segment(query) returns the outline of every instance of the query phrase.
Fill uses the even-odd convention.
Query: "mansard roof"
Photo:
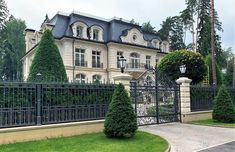
[[[88,26],[89,27],[96,25],[100,26],[103,30],[103,36],[104,42],[114,41],[118,42],[122,42],[121,41],[120,37],[127,34],[125,33],[132,28],[136,28],[142,32],[145,40],[151,42],[153,38],[154,39],[158,39],[161,40],[157,33],[150,33],[144,32],[141,30],[141,26],[131,23],[131,22],[121,18],[117,18],[115,17],[111,19],[106,19],[78,12],[72,12],[71,14],[67,14],[59,12],[49,21],[50,25],[54,26],[52,30],[53,36],[56,38],[68,37],[72,37],[73,36],[72,29],[72,24],[78,22],[82,22]]]

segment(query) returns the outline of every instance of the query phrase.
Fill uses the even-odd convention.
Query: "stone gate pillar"
[[[179,84],[180,84],[180,98],[181,96],[180,100],[181,116],[181,120],[182,122],[186,122],[188,121],[187,114],[190,114],[191,113],[190,98],[190,84],[192,81],[192,80],[186,77],[181,77],[175,81]]]
[[[132,76],[128,74],[124,73],[120,73],[120,74],[113,76],[113,77],[115,84],[122,83],[127,91],[128,91],[129,94],[130,90],[130,82],[132,78]]]

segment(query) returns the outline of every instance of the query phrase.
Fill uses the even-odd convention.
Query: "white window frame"
[[[77,48],[75,50],[75,66],[86,66],[85,63],[85,49]],[[76,65],[77,57],[78,55],[78,63],[80,64]]]
[[[78,84],[79,83],[85,83],[86,81],[86,75],[81,73],[77,74],[76,73],[75,80]]]
[[[96,74],[92,76],[92,82],[95,83],[98,81],[100,83],[101,83],[101,79],[102,77],[103,76]]]
[[[140,68],[140,55],[137,53],[131,53],[130,56],[130,67],[134,69]]]
[[[92,67],[97,68],[101,68],[101,51],[93,50],[92,53]]]

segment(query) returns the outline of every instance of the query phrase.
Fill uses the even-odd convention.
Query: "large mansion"
[[[38,31],[31,29],[25,29],[26,53],[23,58],[23,73],[24,79],[27,79],[32,61],[39,41],[42,35],[42,32],[46,29],[50,29],[55,39],[55,41],[59,49],[66,71],[69,81],[85,82],[86,81],[113,81],[112,77],[121,72],[117,61],[122,54],[126,59],[126,64],[127,63],[125,71],[135,77],[139,75],[151,67],[155,66],[166,53],[169,52],[169,45],[167,41],[162,41],[157,33],[149,33],[141,31],[141,26],[134,24],[129,21],[119,18],[105,19],[77,12],[73,12],[68,14],[58,12],[52,19],[45,21],[42,25],[40,30]]]

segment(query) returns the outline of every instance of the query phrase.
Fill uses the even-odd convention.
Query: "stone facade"
[[[169,45],[167,41],[162,41],[157,33],[142,33],[141,27],[120,19],[103,20],[99,18],[91,16],[73,13],[68,16],[58,13],[48,23],[43,23],[41,31],[30,30],[32,29],[26,29],[25,33],[26,47],[26,53],[22,60],[23,62],[23,69],[24,79],[26,80],[29,74],[30,67],[39,41],[41,40],[42,33],[46,28],[51,29],[57,46],[58,46],[66,71],[69,81],[86,81],[91,82],[95,79],[99,79],[99,81],[114,81],[112,77],[120,73],[120,69],[117,64],[118,56],[123,55],[127,61],[127,66],[125,70],[126,73],[141,72],[139,73],[146,71],[146,68],[154,67],[169,50]],[[68,21],[63,18],[72,20],[70,25],[61,24]],[[61,34],[63,30],[65,34]]]

